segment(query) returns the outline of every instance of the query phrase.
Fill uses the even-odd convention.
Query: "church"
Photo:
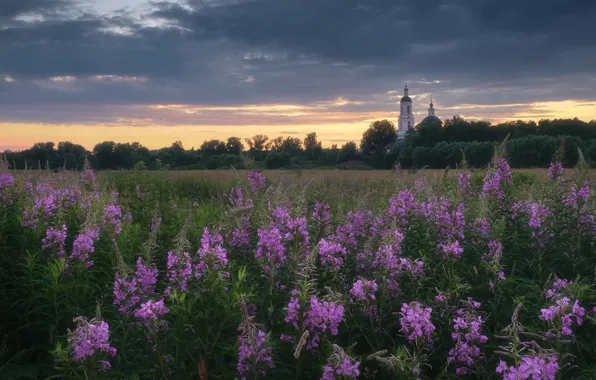
[[[407,85],[406,85],[404,89],[404,94],[400,102],[400,115],[398,121],[397,140],[402,141],[405,139],[406,133],[410,131],[414,128],[415,122],[413,111],[413,103],[411,99],[408,94],[409,91]],[[435,111],[431,96],[430,106],[428,110],[428,115],[423,119],[422,123],[428,122],[430,121],[442,123],[440,119],[435,115]]]

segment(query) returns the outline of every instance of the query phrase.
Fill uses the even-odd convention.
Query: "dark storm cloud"
[[[50,14],[57,10],[71,5],[71,1],[67,0],[3,0],[0,4],[0,20],[4,19],[9,20],[17,16],[31,12],[34,12],[40,14]]]
[[[596,99],[596,43],[591,30],[596,14],[596,3],[592,0],[501,0],[403,0],[307,0],[189,1],[185,4],[166,2],[153,3],[153,11],[136,19],[128,14],[116,17],[79,12],[63,15],[73,6],[62,0],[0,1],[0,14],[4,15],[8,27],[0,28],[0,104],[24,104],[56,102],[98,104],[200,103],[213,105],[271,103],[314,102],[343,97],[350,100],[373,101],[358,110],[392,109],[397,99],[386,94],[390,90],[401,91],[404,82],[409,82],[413,93],[433,93],[442,105],[449,106],[465,103],[508,104],[565,99]],[[97,83],[87,78],[96,75],[148,77],[147,82]],[[15,21],[14,17],[31,12],[44,14],[42,22]],[[48,77],[75,76],[77,80],[67,83],[48,83]],[[16,82],[2,82],[2,75],[10,75]]]

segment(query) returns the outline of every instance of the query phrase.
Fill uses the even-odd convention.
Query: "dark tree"
[[[240,155],[240,153],[244,150],[244,146],[241,141],[240,138],[236,137],[229,137],[225,145],[227,153],[235,155]]]
[[[207,141],[206,141],[201,145],[200,149],[203,154],[207,156],[225,154],[226,152],[226,144],[222,141],[215,139]]]
[[[312,159],[319,157],[322,153],[322,144],[318,141],[316,131],[308,134],[304,140],[304,149],[307,156]]]
[[[364,153],[368,154],[372,154],[376,152],[384,152],[386,148],[395,142],[397,138],[394,123],[385,119],[383,120],[372,122],[367,130],[363,133],[363,137],[361,143],[361,147]]]
[[[245,141],[249,147],[249,151],[261,152],[267,149],[267,142],[269,141],[269,137],[266,135],[256,135],[248,139],[245,139]]]

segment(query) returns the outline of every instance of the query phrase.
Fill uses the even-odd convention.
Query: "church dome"
[[[429,115],[422,120],[421,124],[423,123],[428,124],[433,123],[437,123],[442,124],[442,122],[437,116],[433,115]]]
[[[400,103],[408,102],[412,102],[411,98],[407,95],[404,95],[401,99]]]

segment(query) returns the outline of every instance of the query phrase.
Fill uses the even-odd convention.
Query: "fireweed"
[[[554,355],[548,356],[534,356],[528,355],[522,357],[518,365],[517,366],[511,365],[509,367],[505,361],[501,360],[495,371],[502,375],[503,380],[543,379],[541,380],[555,380],[559,370],[558,357]]]
[[[335,303],[321,300],[314,296],[311,297],[308,303],[308,308],[300,315],[301,306],[296,292],[294,292],[286,310],[285,322],[291,324],[294,328],[309,332],[305,347],[310,350],[318,347],[322,338],[328,333],[333,336],[339,335],[339,326],[344,319],[344,307]]]
[[[453,319],[452,338],[455,342],[454,346],[449,352],[448,362],[456,366],[456,374],[463,375],[473,373],[479,360],[484,360],[485,356],[481,352],[482,345],[488,341],[488,337],[483,334],[483,328],[484,320],[477,312],[481,305],[470,298],[462,304],[465,306],[457,310]]]
[[[262,174],[255,171],[249,171],[248,175],[248,179],[250,183],[252,192],[256,193],[265,188],[266,184],[266,179]]]
[[[113,290],[114,299],[113,303],[118,306],[120,312],[125,315],[134,315],[139,305],[155,295],[155,289],[157,281],[157,269],[146,266],[140,256],[137,260],[136,272],[130,275],[116,273]]]
[[[541,310],[540,320],[547,322],[550,328],[547,332],[547,337],[557,337],[572,336],[573,332],[572,327],[582,325],[585,314],[585,309],[579,305],[579,300],[575,298],[570,288],[571,282],[559,279],[555,281],[550,289],[545,292],[546,298],[552,303],[548,307]]]
[[[259,327],[254,321],[246,302],[243,296],[241,300],[240,305],[242,316],[242,320],[238,328],[240,334],[238,338],[238,356],[237,371],[240,375],[242,380],[255,379],[260,378],[267,375],[267,370],[275,367],[272,356],[272,348],[268,345],[269,337]]]
[[[93,319],[90,321],[83,317],[78,317],[73,320],[77,325],[76,329],[68,334],[68,341],[70,345],[72,361],[79,363],[88,360],[95,359],[99,353],[106,353],[111,356],[115,356],[117,351],[116,348],[112,347],[109,342],[109,334],[110,336],[109,326],[105,321]],[[105,360],[98,360],[104,370],[108,370],[112,367],[109,362]]]
[[[401,331],[407,338],[409,343],[417,344],[415,346],[428,345],[432,344],[432,335],[435,329],[435,327],[431,320],[431,316],[432,308],[429,307],[425,308],[420,303],[412,302],[409,304],[403,304],[400,312],[400,319]]]
[[[323,367],[323,372],[321,380],[340,380],[355,379],[360,376],[360,362],[353,359],[348,356],[343,349],[336,345],[333,345],[333,349],[332,353],[329,357],[327,362]]]
[[[482,190],[472,187],[470,173],[441,181],[441,188],[426,178],[424,195],[404,182],[361,184],[316,183],[306,190],[281,185],[263,192],[263,179],[234,182],[232,206],[219,192],[199,199],[183,195],[172,185],[165,200],[150,182],[131,181],[124,189],[108,175],[95,178],[78,173],[42,174],[38,177],[13,173],[0,175],[0,245],[5,302],[0,309],[9,322],[0,335],[16,365],[40,361],[38,376],[69,375],[68,368],[53,368],[46,353],[60,340],[53,331],[65,331],[74,315],[88,315],[94,301],[101,303],[107,319],[82,323],[70,336],[66,360],[76,371],[87,370],[91,377],[103,368],[118,367],[100,378],[162,377],[173,371],[172,378],[215,375],[226,378],[280,377],[339,379],[352,377],[386,379],[391,377],[375,366],[384,360],[398,377],[476,376],[485,378],[580,378],[591,365],[590,337],[594,334],[592,306],[594,257],[590,253],[596,241],[596,232],[590,183],[563,172],[553,163],[549,179],[533,187],[513,179],[505,160],[497,160],[484,179]],[[523,300],[525,330],[547,349],[537,352],[517,342],[507,347],[497,345],[498,334],[518,298]],[[236,333],[235,329],[243,323],[237,307],[243,296],[247,299],[246,314],[262,323]],[[561,279],[548,284],[541,302],[529,295],[545,285],[541,277],[582,278],[578,285]],[[113,268],[116,245],[111,240],[116,239],[124,259]],[[70,271],[77,276],[61,276],[61,265],[85,270]],[[345,347],[351,354],[329,355],[337,346]],[[175,238],[186,216],[185,239]],[[14,347],[32,351],[21,359]],[[142,188],[143,202],[136,195],[135,184]],[[136,268],[125,268],[138,255]],[[250,196],[255,200],[252,207],[245,207]],[[455,305],[453,300],[475,298]],[[14,371],[11,363],[2,370]],[[543,256],[539,272],[538,253]],[[225,287],[217,286],[226,277]]]
[[[71,262],[72,261],[79,261],[83,263],[86,267],[90,267],[94,264],[93,260],[89,260],[91,254],[95,252],[94,244],[99,238],[99,229],[91,227],[87,228],[75,238],[73,245],[72,252],[69,258]]]

